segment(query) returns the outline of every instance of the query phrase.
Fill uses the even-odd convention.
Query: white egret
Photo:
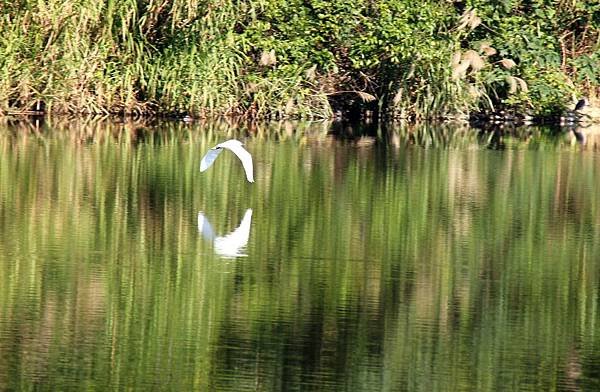
[[[235,139],[231,139],[217,145],[208,151],[201,161],[200,167],[200,171],[203,172],[211,166],[223,149],[227,149],[234,153],[241,161],[245,171],[246,177],[249,182],[254,182],[252,157],[248,151],[243,148],[243,144],[239,141]]]
[[[216,236],[210,223],[201,211],[198,214],[198,230],[206,240],[213,242],[215,253],[226,258],[231,258],[247,256],[246,254],[242,253],[243,249],[247,244],[249,239],[252,216],[252,209],[247,209],[238,227],[230,233],[224,236]]]

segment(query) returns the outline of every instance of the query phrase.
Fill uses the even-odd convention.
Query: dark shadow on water
[[[381,123],[371,122],[355,123],[340,121],[331,125],[328,135],[336,140],[362,147],[372,145],[399,147],[404,146],[415,146],[427,148],[475,148],[499,150],[514,148],[533,148],[537,146],[547,146],[551,145],[556,147],[572,145],[570,139],[574,136],[577,143],[581,143],[585,140],[583,135],[579,131],[582,127],[575,125],[568,127],[544,126],[514,126],[510,124],[489,124],[479,127],[473,127],[465,123],[446,122],[411,124],[405,123]]]
[[[199,133],[211,135],[215,142],[231,138],[236,138],[245,141],[252,139],[262,139],[279,141],[290,140],[322,143],[330,139],[357,147],[382,146],[388,147],[415,146],[425,148],[470,148],[499,150],[529,148],[570,148],[575,145],[584,146],[588,149],[596,149],[595,135],[600,134],[598,125],[575,124],[530,126],[508,123],[478,123],[474,126],[464,122],[436,122],[418,123],[363,121],[359,122],[341,121],[298,121],[252,122],[227,119],[215,121],[206,120],[189,122],[157,119],[144,119],[83,117],[75,118],[61,117],[57,118],[33,116],[33,117],[4,118],[0,123],[0,133],[14,139],[34,137],[40,141],[57,138],[79,144],[107,142],[125,143],[133,147],[142,144],[161,145],[176,140],[183,142],[196,138]]]

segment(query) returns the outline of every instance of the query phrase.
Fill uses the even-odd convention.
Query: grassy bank
[[[600,85],[600,5],[597,0],[496,2],[479,0],[464,2],[424,1],[417,6],[408,0],[348,1],[255,0],[246,2],[181,0],[167,1],[39,1],[19,0],[0,6],[0,113],[32,111],[83,113],[191,114],[195,116],[240,115],[251,117],[328,117],[339,111],[351,114],[367,110],[396,116],[417,118],[460,115],[510,105],[540,115],[555,113],[571,105],[575,96],[596,96]]]

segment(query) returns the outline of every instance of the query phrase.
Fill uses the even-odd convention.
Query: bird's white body
[[[253,164],[251,155],[243,146],[241,142],[235,139],[231,139],[217,145],[208,151],[202,159],[200,166],[200,171],[202,172],[206,170],[211,166],[223,149],[227,149],[234,153],[241,161],[245,171],[246,177],[249,182],[254,182],[253,171]]]

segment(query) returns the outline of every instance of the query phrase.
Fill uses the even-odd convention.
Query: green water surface
[[[300,390],[397,391],[600,390],[600,153],[575,147],[558,136],[515,138],[493,136],[464,128],[376,129],[367,137],[353,137],[348,129],[321,124],[280,124],[261,128],[253,125],[157,123],[159,124],[65,122],[34,124],[6,123],[0,126],[0,390],[171,390],[260,391]],[[256,183],[249,184],[237,159],[225,152],[206,173],[198,172],[200,159],[208,148],[232,137],[242,139],[254,157]]]

